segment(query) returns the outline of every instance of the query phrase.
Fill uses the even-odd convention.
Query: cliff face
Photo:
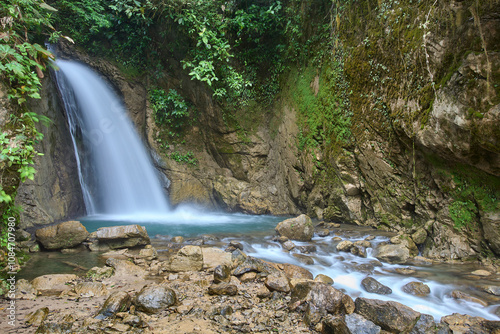
[[[47,77],[44,81],[40,94],[42,100],[31,100],[28,104],[29,110],[48,117],[53,121],[48,127],[37,124],[38,131],[44,135],[44,139],[37,145],[36,149],[45,155],[36,157],[34,166],[37,172],[33,181],[29,180],[19,186],[15,203],[22,206],[23,210],[21,214],[19,227],[24,229],[39,225],[49,224],[61,220],[83,215],[85,211],[79,180],[75,155],[64,112],[60,104],[55,85]]]
[[[176,60],[167,58],[162,86],[166,90],[174,88],[197,110],[196,119],[180,139],[167,145],[159,139],[160,130],[154,121],[147,99],[148,78],[127,79],[116,67],[101,59],[96,59],[67,48],[66,54],[86,62],[102,73],[120,92],[138,129],[152,150],[156,165],[171,181],[164,180],[173,203],[194,202],[210,207],[261,214],[297,214],[302,211],[320,219],[358,223],[409,234],[420,247],[424,255],[439,259],[471,259],[481,255],[500,255],[499,160],[500,15],[496,1],[480,4],[473,1],[422,3],[417,6],[405,0],[397,3],[368,1],[361,4],[349,2],[332,7],[332,12],[309,15],[303,30],[313,34],[314,18],[322,19],[330,13],[333,43],[321,65],[292,66],[283,76],[282,91],[271,106],[253,103],[241,108],[222,108],[213,100],[209,89],[190,79]],[[43,108],[38,111],[55,117],[56,125],[47,133],[41,158],[36,181],[19,193],[18,200],[30,209],[30,202],[37,204],[38,218],[35,213],[24,221],[39,222],[81,211],[81,201],[75,187],[77,177],[69,150],[70,142],[52,94],[45,88]],[[176,153],[193,152],[197,165],[186,164],[171,157]],[[306,3],[292,4],[299,13],[305,13]]]

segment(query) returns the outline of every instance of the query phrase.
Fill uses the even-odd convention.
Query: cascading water
[[[121,102],[111,88],[91,69],[77,62],[61,60],[57,60],[56,65],[59,69],[56,73],[56,80],[67,114],[79,169],[80,180],[88,215],[109,215],[132,216],[164,215],[169,212],[168,202],[152,163]]]

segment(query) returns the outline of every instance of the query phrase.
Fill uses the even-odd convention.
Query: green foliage
[[[170,154],[170,158],[177,162],[182,163],[189,164],[194,166],[197,165],[198,161],[194,156],[193,152],[192,151],[188,151],[186,154],[182,154],[178,152],[173,152]]]
[[[5,0],[0,5],[0,16],[1,20],[0,33],[0,78],[8,83],[10,88],[8,93],[9,98],[17,100],[20,105],[29,97],[34,98],[40,98],[38,91],[41,84],[39,79],[43,76],[42,72],[48,59],[53,57],[51,53],[37,43],[32,43],[31,39],[38,39],[45,34],[50,37],[57,35],[51,24],[51,13],[54,9],[40,0]]]
[[[170,89],[167,94],[163,89],[155,88],[150,91],[149,96],[152,108],[154,112],[155,120],[158,125],[167,125],[177,131],[182,130],[189,118],[189,114],[188,105],[180,94],[175,89]]]
[[[300,130],[298,138],[298,146],[300,150],[307,148],[312,148],[320,146],[325,147],[335,143],[337,147],[347,144],[351,141],[351,114],[349,100],[347,92],[349,87],[343,73],[343,64],[340,58],[335,58],[323,68],[320,74],[316,74],[314,68],[308,68],[301,73],[293,73],[292,76],[297,77],[297,81],[293,85],[291,89],[291,95],[299,113],[299,119],[298,119]],[[316,88],[312,86],[316,82]]]
[[[450,204],[449,209],[450,216],[454,222],[454,227],[457,229],[467,228],[472,226],[477,218],[477,209],[474,203],[469,200],[464,202],[462,201],[454,201]]]

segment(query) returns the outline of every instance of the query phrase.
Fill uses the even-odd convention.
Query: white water
[[[273,242],[262,243],[258,242],[245,243],[245,252],[249,255],[274,262],[295,264],[307,268],[313,275],[324,274],[334,279],[334,287],[342,290],[353,298],[362,297],[373,299],[397,301],[419,312],[432,315],[438,323],[443,316],[455,313],[466,314],[492,320],[500,320],[494,313],[496,308],[500,306],[499,302],[485,307],[476,303],[453,299],[450,294],[454,290],[460,290],[473,295],[478,292],[473,283],[450,272],[446,272],[443,268],[436,269],[432,266],[423,267],[410,266],[417,271],[417,275],[402,275],[393,271],[397,268],[407,268],[409,265],[394,265],[382,262],[382,267],[376,267],[369,271],[361,271],[355,266],[369,263],[378,260],[372,256],[372,248],[367,249],[367,259],[345,252],[336,252],[335,247],[338,242],[332,241],[332,237],[315,238],[314,243],[318,248],[314,254],[309,254],[314,260],[314,265],[306,265],[300,262],[292,255],[299,252],[293,249],[290,253],[283,250],[279,243]],[[361,282],[368,275],[392,289],[392,293],[388,295],[382,295],[368,292],[362,287]],[[431,293],[424,297],[417,297],[402,291],[403,285],[413,281],[419,281],[429,286]],[[371,241],[372,245],[384,241],[388,241],[388,237],[377,237]],[[363,240],[367,235],[357,238],[342,237],[345,240]],[[309,244],[304,242],[293,242],[298,246]],[[419,278],[414,276],[422,276],[427,278]]]
[[[62,96],[68,118],[79,168],[80,180],[88,216],[97,214],[134,216],[167,214],[169,210],[168,202],[150,158],[126,113],[120,100],[109,86],[94,72],[88,67],[73,61],[57,60],[56,81]]]

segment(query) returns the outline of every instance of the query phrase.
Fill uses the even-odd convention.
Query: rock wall
[[[65,115],[59,101],[57,90],[50,78],[45,78],[40,92],[41,100],[32,100],[28,102],[28,109],[39,114],[49,117],[53,122],[47,127],[41,124],[37,124],[38,131],[44,135],[44,139],[37,145],[36,149],[44,154],[35,158],[35,168],[37,172],[33,181],[29,180],[19,186],[15,204],[21,205],[23,209],[21,214],[19,227],[24,229],[39,225],[49,224],[72,217],[76,217],[84,214],[85,210],[78,176],[77,167],[72,141],[69,132]]]

